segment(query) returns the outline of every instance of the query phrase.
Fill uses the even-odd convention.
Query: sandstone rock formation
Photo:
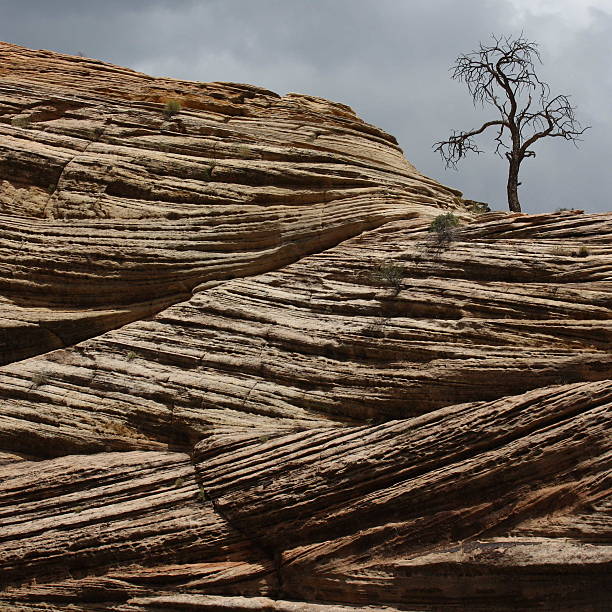
[[[0,271],[0,610],[58,610],[606,610],[609,604],[610,468],[612,215],[474,213],[458,192],[423,176],[405,160],[393,137],[362,121],[346,106],[302,95],[280,96],[253,86],[158,79],[97,61],[0,44],[0,247],[4,254]],[[437,242],[427,230],[432,218],[452,210],[463,222],[451,244]],[[176,98],[182,108],[169,118],[163,104]]]

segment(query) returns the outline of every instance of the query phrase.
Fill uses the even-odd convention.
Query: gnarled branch
[[[496,140],[500,138],[504,128],[508,126],[507,122],[498,120],[487,122],[477,129],[467,132],[454,132],[448,140],[438,142],[434,144],[434,150],[440,153],[445,161],[447,168],[452,167],[456,169],[457,162],[464,157],[469,152],[474,152],[478,154],[481,152],[474,142],[473,137],[484,132],[488,128],[492,126],[501,126]]]
[[[582,127],[575,117],[575,108],[570,104],[568,95],[558,95],[551,98],[549,86],[538,78],[534,64],[542,61],[537,46],[522,35],[517,38],[493,36],[491,44],[485,45],[480,43],[478,50],[459,56],[453,68],[452,78],[466,84],[475,105],[490,104],[496,108],[500,116],[498,120],[488,121],[479,128],[471,131],[454,131],[449,139],[437,142],[432,146],[440,154],[446,166],[456,168],[457,162],[470,152],[481,153],[474,138],[492,126],[497,126],[495,153],[506,157],[509,163],[508,196],[511,210],[520,211],[517,192],[519,167],[524,158],[535,157],[535,153],[530,147],[539,140],[546,137],[559,137],[576,143],[589,127]]]

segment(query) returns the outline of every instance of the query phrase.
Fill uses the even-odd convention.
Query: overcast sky
[[[488,202],[495,209],[506,209],[505,190],[506,161],[493,155],[490,138],[480,140],[485,153],[461,161],[458,171],[445,170],[440,157],[432,151],[432,142],[448,137],[452,129],[471,129],[496,116],[491,109],[475,109],[464,85],[450,80],[449,69],[458,54],[469,52],[492,34],[523,35],[539,44],[544,64],[539,71],[554,93],[570,94],[582,125],[591,125],[578,149],[559,138],[536,144],[537,158],[525,160],[521,172],[520,200],[525,212],[551,211],[559,207],[575,207],[594,212],[611,211],[612,174],[610,150],[612,146],[612,0],[103,0],[1,0],[0,38],[11,43],[98,58],[154,75],[202,81],[228,81],[252,83],[283,94],[296,91],[348,103],[363,118],[397,136],[407,158],[424,173],[464,192],[465,197]]]

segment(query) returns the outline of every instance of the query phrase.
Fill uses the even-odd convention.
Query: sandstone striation
[[[0,609],[13,610],[520,610],[606,610],[609,604],[610,482],[612,215],[476,213],[460,193],[420,174],[404,157],[393,137],[362,121],[347,106],[297,94],[283,96],[249,85],[158,79],[101,62],[2,44],[0,48],[0,294]],[[450,243],[427,232],[432,218],[450,210],[462,220]],[[181,102],[178,115],[163,113],[168,99]]]
[[[439,202],[453,207],[458,193],[420,175],[404,158],[394,138],[358,119],[348,107],[305,96],[281,96],[249,85],[189,83],[157,79],[96,61],[28,50],[5,44],[0,45],[0,195],[2,268],[0,272],[0,318],[8,331],[0,345],[0,361],[4,363],[66,346],[160,311],[172,303],[186,300],[197,284],[276,269],[309,253],[320,251],[392,219],[413,216]],[[165,100],[180,99],[182,111],[172,118],[163,113]]]

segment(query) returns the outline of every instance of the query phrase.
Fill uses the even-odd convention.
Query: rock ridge
[[[0,289],[9,304],[1,310],[7,325],[31,341],[0,346],[0,362],[6,363],[65,346],[159,312],[171,304],[186,300],[195,286],[207,281],[256,274],[282,266],[393,219],[413,216],[417,209],[441,202],[454,207],[458,193],[422,176],[404,159],[393,138],[359,120],[349,108],[308,96],[291,95],[284,97],[248,85],[191,83],[151,77],[104,63],[0,43],[0,84],[3,100],[0,110],[0,206],[2,235],[1,250],[8,255],[0,275]],[[183,107],[175,118],[164,115],[164,102],[177,97]]]
[[[99,61],[0,43],[0,576],[0,610],[312,610],[475,610],[606,610],[611,549],[610,480],[612,215],[571,211],[532,215],[481,213],[457,191],[420,174],[405,158],[393,137],[361,120],[345,105],[302,94],[279,95],[256,86],[156,78]],[[439,240],[428,230],[431,219],[450,211],[462,221],[451,241]],[[181,103],[177,115],[164,112],[169,99]]]

